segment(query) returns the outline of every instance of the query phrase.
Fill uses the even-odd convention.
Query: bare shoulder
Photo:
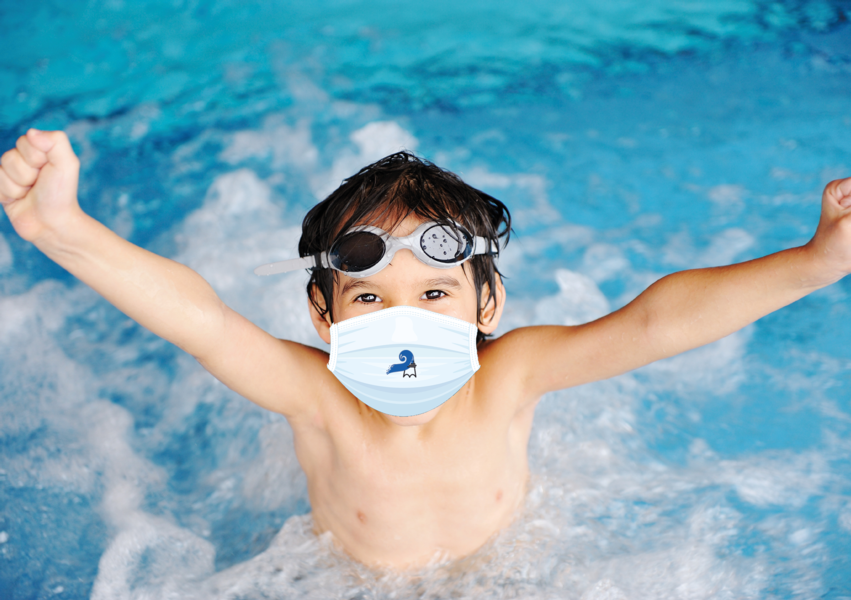
[[[326,367],[329,353],[314,347],[288,340],[278,339],[235,312],[228,310],[225,317],[227,322],[224,335],[215,348],[198,358],[199,362],[212,374],[226,385],[244,397],[262,407],[289,417],[295,417],[309,412],[316,406],[321,391],[333,377]]]
[[[512,330],[493,340],[489,340],[479,348],[480,361],[483,366],[487,363],[501,370],[527,370],[527,365],[539,363],[540,355],[551,350],[554,343],[558,345],[562,351],[567,350],[572,338],[578,331],[579,327],[550,325],[522,327]]]
[[[535,379],[538,374],[536,367],[543,362],[543,354],[552,351],[552,337],[565,334],[565,328],[556,326],[535,326],[514,329],[493,340],[489,340],[479,345],[478,352],[481,369],[477,375],[483,392],[487,394],[495,394],[503,398],[511,398],[515,409],[520,409],[537,401],[546,390],[537,385]]]
[[[614,376],[646,363],[643,354],[643,339],[631,319],[621,310],[592,322],[575,326],[544,325],[518,328],[489,343],[480,353],[480,362],[496,379],[519,381],[525,396],[535,399],[548,392],[571,387]]]

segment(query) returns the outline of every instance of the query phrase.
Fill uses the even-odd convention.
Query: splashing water
[[[656,278],[675,270],[744,260],[807,241],[817,220],[820,190],[829,179],[851,174],[847,142],[851,133],[851,6],[841,1],[760,2],[458,3],[437,2],[426,12],[379,1],[366,9],[341,0],[320,6],[214,2],[94,2],[84,7],[18,3],[0,8],[5,44],[0,63],[0,140],[6,148],[29,125],[67,129],[82,160],[80,200],[86,210],[128,239],[197,269],[229,305],[275,335],[320,346],[308,318],[302,272],[261,280],[250,274],[257,264],[293,257],[306,209],[360,167],[401,147],[416,150],[509,204],[517,233],[500,262],[510,294],[501,331],[529,324],[586,322],[626,303]],[[851,448],[849,282],[843,280],[715,344],[611,380],[549,395],[539,408],[530,441],[530,494],[513,524],[468,558],[435,561],[413,574],[367,569],[312,532],[306,488],[286,421],[237,397],[179,351],[141,329],[20,240],[3,219],[0,232],[0,598],[578,598],[851,598]]]

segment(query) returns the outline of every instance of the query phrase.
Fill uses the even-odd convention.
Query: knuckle
[[[1,165],[8,170],[14,164],[15,160],[19,153],[16,149],[12,149],[5,152],[0,158],[0,165]]]
[[[824,195],[825,200],[829,198],[834,197],[839,193],[842,180],[834,180],[825,185]]]
[[[17,185],[12,181],[0,170],[0,193],[6,196],[14,199],[20,197],[20,186]]]

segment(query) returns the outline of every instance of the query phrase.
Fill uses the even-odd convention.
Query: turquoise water
[[[307,319],[302,273],[261,281],[250,273],[257,264],[293,256],[303,212],[344,177],[401,145],[415,150],[509,203],[517,231],[502,260],[509,294],[503,330],[529,323],[580,323],[623,305],[658,277],[675,270],[740,261],[805,242],[814,231],[823,184],[851,173],[851,2],[439,2],[419,7],[387,2],[301,4],[206,2],[116,2],[0,3],[0,144],[7,148],[29,126],[66,128],[83,162],[80,199],[86,210],[132,241],[188,264],[204,275],[229,304],[276,335],[321,346]],[[0,598],[509,598],[851,598],[851,360],[848,280],[825,289],[713,345],[606,382],[550,395],[538,409],[530,447],[532,483],[527,505],[511,527],[467,560],[437,563],[412,576],[367,571],[310,534],[309,504],[286,422],[232,394],[186,356],[138,327],[19,239],[4,218],[0,230]]]

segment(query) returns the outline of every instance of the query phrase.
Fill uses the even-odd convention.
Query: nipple
[[[413,327],[413,321],[407,317],[396,317],[395,322],[395,329],[390,341],[394,343],[407,343],[416,342],[418,339]]]

